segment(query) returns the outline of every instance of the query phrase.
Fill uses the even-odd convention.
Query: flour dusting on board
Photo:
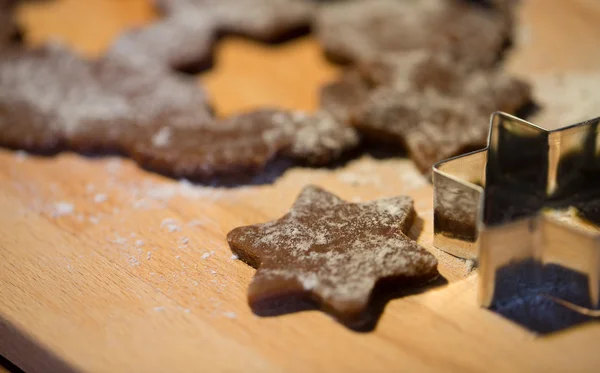
[[[342,182],[354,186],[362,186],[366,185],[381,186],[382,182],[379,175],[370,174],[363,174],[346,171],[339,174],[338,179]]]
[[[573,73],[540,75],[534,77],[533,82],[535,98],[542,108],[530,121],[545,128],[552,129],[558,128],[595,118],[600,116],[600,72],[592,73]]]
[[[162,220],[161,224],[161,228],[165,227],[166,228],[168,232],[177,232],[181,231],[181,227],[176,219],[170,218],[166,218]]]
[[[187,200],[199,200],[211,202],[215,202],[227,198],[232,198],[245,192],[250,189],[247,187],[240,187],[233,190],[225,188],[195,185],[184,179],[177,182],[165,182],[159,183],[147,180],[145,180],[141,183],[131,184],[120,184],[120,189],[125,189],[132,200],[132,205],[136,209],[164,208],[171,199],[175,198],[183,198]],[[202,225],[202,222],[196,221],[197,225]]]
[[[383,189],[391,183],[399,183],[399,187],[403,192],[421,187],[429,183],[426,179],[418,170],[412,162],[399,162],[392,160],[376,160],[369,156],[365,156],[364,158],[357,162],[350,164],[347,169],[338,173],[337,178],[341,183],[357,187],[370,187],[378,189]]]
[[[123,245],[127,243],[127,238],[123,237],[118,234],[115,234],[115,238],[111,242],[119,245]]]
[[[427,180],[417,169],[412,162],[408,163],[404,163],[401,167],[398,168],[398,175],[401,181],[403,190],[407,190],[419,188],[423,186],[428,184]]]

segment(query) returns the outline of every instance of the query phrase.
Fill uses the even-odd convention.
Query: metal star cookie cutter
[[[511,290],[537,292],[581,313],[600,317],[600,118],[560,128],[544,128],[504,113],[499,112],[492,114],[487,148],[439,162],[433,168],[434,202],[434,246],[458,257],[479,261],[478,300],[481,306],[489,307],[504,297],[515,297],[498,286],[508,277],[513,282],[516,275],[520,284]]]

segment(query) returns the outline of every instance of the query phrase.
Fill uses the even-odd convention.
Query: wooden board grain
[[[87,158],[72,153],[44,158],[0,149],[0,353],[26,371],[155,372],[174,371],[205,372],[329,372],[333,371],[518,372],[596,372],[600,365],[595,343],[600,339],[600,326],[591,323],[541,338],[475,304],[477,275],[469,272],[468,264],[432,249],[432,190],[409,161],[399,158],[381,160],[366,156],[333,170],[298,168],[289,169],[272,184],[224,189],[177,182],[139,169],[132,161],[114,157]],[[366,200],[401,194],[413,195],[422,223],[411,232],[440,258],[440,269],[448,284],[423,293],[400,298],[389,302],[375,331],[368,333],[351,332],[317,311],[267,318],[255,317],[246,305],[246,287],[255,270],[233,259],[223,237],[232,227],[274,219],[285,212],[300,189],[308,183],[319,184],[349,200]],[[262,104],[310,110],[315,109],[317,85],[335,76],[338,70],[323,59],[315,42],[308,37],[274,47],[230,37],[217,48],[217,68],[201,76],[222,116]],[[523,75],[537,72],[587,70],[600,65],[597,43],[600,24],[588,20],[600,17],[600,11],[593,0],[528,0],[520,10],[525,27],[509,60],[510,70]],[[66,0],[28,5],[20,11],[20,18],[30,31],[28,42],[35,44],[56,36],[88,56],[100,53],[121,29],[150,21],[154,16],[145,0]],[[554,26],[566,21],[570,27]]]

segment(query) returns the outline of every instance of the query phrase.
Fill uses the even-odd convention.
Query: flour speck
[[[106,201],[107,199],[107,195],[102,193],[98,193],[93,197],[93,201],[96,203],[102,203]]]
[[[224,312],[223,315],[224,316],[227,318],[231,319],[235,319],[237,318],[237,314],[235,312],[227,311],[229,312]]]
[[[74,205],[70,203],[64,202],[58,202],[54,204],[52,213],[52,217],[58,217],[66,215],[68,215],[74,212]]]
[[[177,220],[176,220],[172,218],[165,218],[161,223],[161,227],[166,227],[169,233],[170,232],[177,232],[181,230],[181,228],[178,224]]]
[[[127,243],[127,239],[126,238],[119,235],[120,234],[115,234],[115,239],[110,242],[120,245],[124,245]]]
[[[204,224],[202,221],[196,219],[187,223],[188,228],[189,227],[193,227],[205,225]]]
[[[131,267],[135,267],[140,265],[140,264],[139,260],[135,257],[134,256],[130,256],[128,259],[128,262]]]

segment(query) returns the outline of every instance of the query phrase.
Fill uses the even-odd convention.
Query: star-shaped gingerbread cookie
[[[430,174],[433,163],[472,150],[484,147],[487,139],[489,116],[493,111],[502,111],[513,114],[531,102],[531,90],[528,84],[497,69],[475,69],[460,65],[454,57],[446,54],[434,54],[426,50],[417,50],[384,56],[360,64],[340,80],[325,87],[321,92],[321,106],[338,116],[339,120],[351,124],[368,138],[378,141],[397,143],[408,151],[409,156],[424,174]]]
[[[237,228],[228,233],[227,239],[232,250],[241,260],[258,269],[249,287],[248,297],[251,308],[258,314],[276,313],[281,309],[289,310],[289,305],[312,303],[344,324],[354,328],[360,328],[372,321],[369,306],[374,288],[380,283],[393,283],[399,286],[410,284],[423,284],[438,277],[436,257],[405,235],[412,225],[415,215],[412,198],[405,196],[384,199],[363,203],[349,203],[316,186],[308,186],[302,191],[290,211],[280,219],[266,223]]]

